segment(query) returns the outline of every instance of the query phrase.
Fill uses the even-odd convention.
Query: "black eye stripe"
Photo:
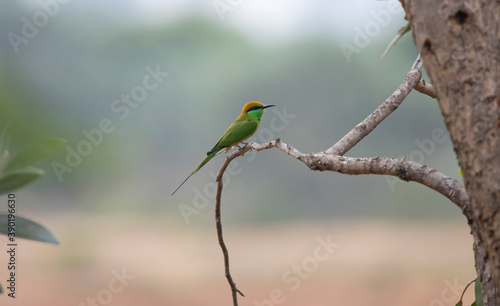
[[[252,107],[248,110],[246,111],[248,112],[262,108],[259,106],[255,106],[253,107]]]

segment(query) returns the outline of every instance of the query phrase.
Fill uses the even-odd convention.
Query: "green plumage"
[[[207,155],[193,171],[172,194],[172,195],[194,174],[199,170],[214,157],[220,153],[229,151],[232,147],[236,146],[253,135],[256,131],[258,127],[265,108],[275,105],[264,105],[259,102],[249,102],[244,107],[240,115],[225,132],[211,150],[207,152]]]
[[[228,129],[214,146],[208,153],[218,152],[224,149],[227,151],[234,146],[236,146],[253,135],[257,129],[259,125],[259,121],[254,119],[246,118],[238,118]]]

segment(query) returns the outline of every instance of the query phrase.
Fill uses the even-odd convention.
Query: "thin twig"
[[[466,291],[470,285],[474,282],[478,280],[478,277],[476,277],[476,278],[468,283],[465,287],[463,291],[459,301],[461,302],[463,299],[463,297]]]
[[[226,159],[219,171],[216,179],[217,183],[217,189],[215,211],[216,227],[219,244],[221,247],[224,257],[225,275],[231,288],[232,293],[233,305],[236,306],[238,305],[237,296],[238,292],[241,296],[245,295],[239,290],[234,282],[230,273],[229,256],[227,248],[224,241],[223,236],[221,214],[221,199],[223,184],[222,176],[231,161],[238,156],[242,155],[246,152],[250,150],[250,146],[245,152],[246,146],[235,152],[241,152],[241,154],[239,155],[230,154]]]
[[[411,71],[412,70],[416,69],[421,70],[421,68],[423,64],[423,61],[422,63],[420,52],[417,56],[416,60],[414,62],[411,67]]]

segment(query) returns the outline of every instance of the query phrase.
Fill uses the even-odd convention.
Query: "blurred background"
[[[34,141],[54,137],[67,139],[67,146],[38,164],[47,174],[16,193],[18,214],[36,220],[52,230],[61,242],[60,247],[26,240],[19,241],[17,297],[0,296],[2,305],[231,305],[230,289],[224,276],[223,257],[217,242],[214,218],[215,176],[225,156],[216,157],[192,178],[173,197],[169,195],[197,165],[249,100],[278,105],[264,114],[259,131],[249,140],[262,143],[278,137],[305,153],[326,150],[385,100],[400,85],[417,55],[410,32],[402,38],[382,62],[378,59],[399,28],[406,24],[399,1],[254,0],[250,1],[148,0],[104,1],[23,0],[0,3],[0,131],[6,135],[5,149],[14,152]],[[475,278],[471,235],[458,207],[439,194],[420,185],[381,176],[350,176],[329,172],[315,172],[275,148],[238,157],[224,187],[222,207],[225,240],[231,256],[232,275],[244,296],[239,305],[455,305],[465,284]],[[459,169],[437,102],[414,91],[388,119],[346,155],[408,157],[460,180]],[[0,250],[0,283],[6,288],[8,258],[5,250]],[[0,206],[5,211],[8,199],[2,198]],[[2,248],[6,250],[5,239],[0,237]]]

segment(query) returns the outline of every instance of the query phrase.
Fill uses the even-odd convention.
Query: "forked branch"
[[[299,151],[290,145],[283,142],[279,139],[262,144],[254,143],[249,143],[242,148],[228,155],[217,176],[216,216],[217,230],[219,241],[223,251],[225,266],[225,273],[232,290],[233,305],[237,306],[237,293],[243,295],[237,288],[230,274],[228,252],[223,240],[220,213],[222,186],[222,177],[224,173],[231,161],[240,156],[253,149],[257,151],[265,150],[275,147],[307,165],[311,170],[320,171],[332,171],[344,174],[355,175],[368,174],[393,176],[405,181],[412,181],[420,183],[440,193],[449,199],[461,209],[468,220],[472,220],[468,204],[468,195],[464,187],[456,180],[424,165],[409,161],[405,158],[399,159],[380,157],[372,157],[358,158],[346,157],[323,152],[304,154]]]
[[[238,305],[237,294],[243,295],[237,288],[231,276],[230,272],[228,251],[223,240],[221,214],[221,197],[223,185],[222,180],[223,175],[231,161],[251,150],[261,151],[275,147],[307,165],[311,170],[320,171],[332,171],[344,174],[355,175],[365,174],[393,176],[405,181],[412,181],[420,183],[440,193],[449,199],[461,209],[468,220],[472,220],[468,199],[468,195],[464,187],[456,180],[424,165],[409,161],[405,158],[399,159],[380,157],[373,157],[355,158],[342,156],[372,131],[381,122],[397,109],[402,102],[414,88],[434,98],[436,96],[431,85],[421,81],[421,71],[422,63],[419,55],[401,85],[373,112],[335,144],[325,151],[314,153],[304,154],[292,146],[282,142],[279,138],[264,144],[250,143],[228,155],[217,176],[217,189],[215,213],[218,238],[224,255],[225,275],[231,287],[234,306]]]
[[[426,82],[422,79],[420,79],[419,82],[416,83],[414,88],[421,93],[425,94],[432,98],[437,98],[437,94],[436,94],[433,86],[432,85],[432,84]]]

